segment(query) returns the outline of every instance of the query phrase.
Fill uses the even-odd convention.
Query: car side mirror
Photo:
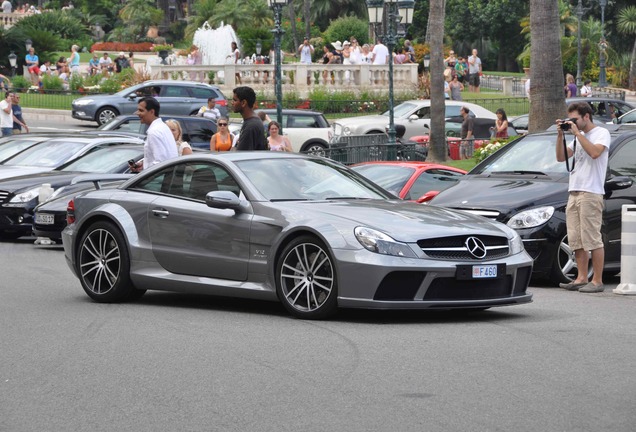
[[[431,201],[434,197],[440,193],[440,191],[429,191],[416,200],[417,203],[423,203]]]
[[[413,115],[409,116],[408,120],[410,121],[414,121],[419,120],[419,117],[415,114],[411,114]]]
[[[617,124],[619,123],[618,118],[613,118],[612,121],[613,124]]]
[[[130,100],[134,100],[138,97],[136,93],[132,93],[128,95],[128,97]]]
[[[628,188],[633,185],[633,181],[630,177],[626,176],[617,176],[610,179],[605,182],[605,190],[619,190]]]
[[[230,191],[213,191],[208,193],[207,193],[205,201],[207,206],[212,208],[221,209],[231,209],[236,211],[240,210],[242,206],[241,201],[237,195]]]

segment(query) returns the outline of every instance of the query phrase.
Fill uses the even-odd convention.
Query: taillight
[[[67,212],[66,221],[69,225],[75,222],[75,214],[74,201],[75,200],[71,199],[68,204],[67,207]]]
[[[222,99],[220,100],[216,100],[216,104],[222,106],[227,106],[227,101],[226,99]]]

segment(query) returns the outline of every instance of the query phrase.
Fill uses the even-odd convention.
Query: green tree
[[[210,21],[214,15],[217,5],[219,0],[198,0],[193,6],[193,15],[189,19],[189,23],[186,28],[185,33],[185,37],[188,39],[192,39],[197,29],[201,28],[206,21],[210,24]]]
[[[347,40],[353,35],[362,45],[368,41],[368,20],[350,16],[335,19],[324,33],[325,39],[329,42],[334,42],[338,40],[342,41]]]
[[[563,78],[562,74],[563,68],[560,49],[560,34],[552,30],[559,27],[559,10],[557,0],[530,0],[530,24],[532,44],[531,48],[530,97],[531,97],[529,131],[534,132],[546,129],[554,124],[555,119],[564,117],[565,98],[563,90]]]
[[[620,33],[627,35],[636,35],[636,6],[629,6],[622,9],[618,14],[617,29]],[[629,90],[636,90],[636,38],[635,38],[632,49],[629,73]]]
[[[134,29],[135,39],[137,40],[146,36],[147,30],[149,26],[156,25],[160,23],[163,19],[164,12],[154,6],[154,2],[151,0],[129,0],[123,8],[119,12],[119,16],[125,25]]]
[[[207,21],[214,27],[218,27],[222,23],[231,25],[236,31],[245,26],[261,27],[265,26],[269,27],[273,26],[273,13],[268,6],[266,1],[262,0],[245,0],[239,2],[235,0],[219,0],[213,14]]]

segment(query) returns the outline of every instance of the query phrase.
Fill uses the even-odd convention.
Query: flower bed
[[[92,45],[90,51],[93,52],[97,51],[108,52],[152,52],[154,44],[150,42],[136,43],[108,42],[100,42]]]

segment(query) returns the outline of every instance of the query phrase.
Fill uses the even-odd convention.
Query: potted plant
[[[169,55],[173,47],[173,45],[167,44],[159,44],[157,45],[153,45],[151,49],[152,49],[153,52],[157,52],[159,57],[162,59],[162,64],[167,64],[166,59]]]

